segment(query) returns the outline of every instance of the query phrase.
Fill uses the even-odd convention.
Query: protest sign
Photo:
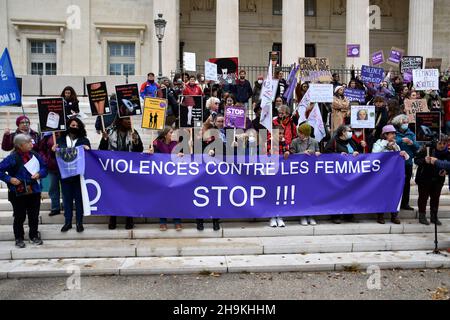
[[[118,107],[118,114],[120,118],[129,117],[143,114],[141,106],[139,89],[137,84],[128,84],[126,85],[120,85],[115,87],[116,91]]]
[[[348,44],[347,47],[347,57],[349,58],[353,58],[360,57],[360,45],[358,44]]]
[[[166,120],[167,107],[168,103],[166,99],[150,98],[146,98],[144,101],[144,107],[142,121],[142,129],[159,130],[163,130],[165,126]]]
[[[439,70],[435,69],[415,69],[417,70],[413,70],[413,80],[415,89],[419,91],[435,90],[439,90],[439,77],[440,73]]]
[[[211,81],[218,82],[218,76],[217,69],[217,65],[213,63],[206,61],[205,62],[205,80],[207,81]]]
[[[423,57],[419,56],[404,56],[401,60],[400,70],[402,74],[403,73],[417,69],[422,69],[423,67]]]
[[[440,112],[429,112],[427,113],[416,113],[416,130],[417,142],[431,142],[435,141],[436,142],[440,139],[441,129],[441,116]]]
[[[441,58],[427,58],[426,61],[425,65],[425,69],[437,69],[440,71],[441,71],[442,63],[443,59]]]
[[[351,106],[351,127],[354,129],[375,129],[375,117],[376,115],[374,106]]]
[[[108,115],[112,113],[111,109],[109,105],[109,99],[108,95],[106,82],[99,82],[95,83],[87,84],[87,90],[91,111],[92,115],[95,116]]]
[[[184,70],[196,72],[196,55],[195,53],[185,52],[184,51],[183,56]]]
[[[365,103],[366,97],[365,91],[363,90],[346,88],[344,92],[344,96],[351,102]]]
[[[384,69],[382,68],[372,67],[363,65],[362,67],[361,74],[361,79],[365,84],[370,83],[380,84],[384,79]]]
[[[237,57],[233,57],[229,58],[217,58],[209,59],[209,62],[216,64],[217,66],[218,81],[223,85],[228,85],[235,84],[238,77],[238,65],[239,61]]]
[[[419,113],[428,112],[430,111],[428,107],[427,101],[426,99],[416,100],[405,99],[404,102],[404,109],[405,113],[408,117],[409,121],[409,123],[416,123],[416,114]]]
[[[180,113],[179,124],[180,128],[201,128],[203,124],[203,96],[180,96]]]
[[[372,65],[375,66],[383,64],[385,62],[384,53],[383,49],[372,54],[371,57]]]
[[[145,217],[154,218],[158,217],[192,219],[206,219],[217,218],[230,219],[267,218],[280,215],[284,217],[347,214],[370,214],[382,212],[396,212],[401,200],[405,179],[405,170],[404,159],[397,153],[385,153],[361,155],[357,157],[347,157],[337,154],[325,154],[319,158],[302,155],[292,155],[285,161],[277,157],[271,161],[238,162],[234,164],[209,160],[202,162],[191,162],[191,157],[176,158],[166,154],[148,155],[137,153],[98,151],[87,151],[86,156],[86,166],[85,175],[86,185],[83,189],[83,201],[86,215]],[[144,186],[153,192],[139,192],[140,186]],[[326,189],[322,186],[334,186]],[[175,202],[172,195],[177,195]]]
[[[394,66],[399,66],[400,63],[405,51],[402,49],[394,47],[393,46],[390,52],[388,60],[385,62],[387,63]]]
[[[21,93],[16,79],[11,60],[8,49],[5,49],[0,59],[0,106],[21,105]]]
[[[62,179],[65,179],[85,174],[85,153],[84,146],[78,146],[80,147],[70,148],[57,149],[56,158],[60,174]]]
[[[308,91],[309,93],[311,102],[324,103],[332,103],[334,99],[334,95],[333,86],[332,84],[311,84]]]
[[[226,107],[225,112],[225,127],[229,128],[244,129],[246,128],[246,111],[245,107],[232,106],[230,107]]]
[[[328,58],[315,58],[305,57],[303,58],[299,58],[299,64],[300,68],[299,69],[300,77],[303,82],[331,82],[332,78],[330,68],[330,63]]]
[[[66,131],[66,118],[65,113],[64,102],[62,98],[44,98],[37,100],[37,104],[39,117],[40,127],[42,133],[51,132]]]

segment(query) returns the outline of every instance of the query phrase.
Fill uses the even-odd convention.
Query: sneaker
[[[279,217],[277,219],[277,223],[278,227],[279,227],[283,228],[287,226],[285,224],[283,218]]]
[[[30,243],[38,246],[43,245],[43,241],[41,240],[41,236],[39,232],[38,231],[38,235],[32,239],[31,238]]]
[[[275,228],[278,226],[277,221],[277,219],[276,218],[272,218],[270,221],[270,227]]]
[[[309,224],[313,226],[317,225],[317,223],[315,219],[311,217],[309,217],[308,221],[309,219]]]
[[[15,246],[18,248],[22,249],[26,247],[26,246],[23,240],[22,239],[18,239],[17,241],[16,239]]]
[[[306,217],[301,217],[300,222],[301,225],[304,226],[308,226],[308,222]]]

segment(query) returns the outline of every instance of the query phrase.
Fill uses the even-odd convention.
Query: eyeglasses
[[[18,124],[28,125],[31,123],[28,121],[23,121]]]

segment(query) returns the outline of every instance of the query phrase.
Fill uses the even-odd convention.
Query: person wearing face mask
[[[319,142],[312,138],[311,139],[312,127],[308,123],[304,123],[299,126],[297,130],[298,134],[298,138],[294,139],[290,146],[290,150],[285,153],[285,159],[288,159],[289,156],[293,154],[305,154],[311,156],[315,155],[317,157],[321,155],[320,150]],[[312,225],[316,225],[317,223],[315,219],[309,216],[301,217],[300,222],[301,225],[306,226],[309,224]]]
[[[30,128],[30,120],[27,116],[23,115],[16,118],[16,124],[17,128],[15,132],[11,134],[11,130],[8,128],[5,129],[3,138],[2,143],[2,150],[8,152],[14,150],[14,139],[16,135],[21,134],[29,135],[32,139],[33,149],[35,152],[39,152],[39,148],[40,138],[39,134]]]
[[[202,90],[202,91],[205,95],[206,89],[208,86],[206,82],[204,74],[197,74],[197,80],[198,84]]]
[[[278,115],[273,121],[273,126],[279,126],[283,127],[285,140],[287,145],[290,145],[295,138],[297,138],[297,133],[296,126],[294,123],[294,121],[291,116],[289,107],[285,105],[283,105],[277,110],[279,110]]]
[[[369,153],[369,146],[367,142],[366,142],[364,129],[354,129],[352,140],[358,145],[360,149],[362,149],[364,154],[365,154]]]
[[[153,98],[157,97],[158,89],[159,91],[159,86],[155,81],[155,75],[154,73],[150,73],[149,72],[147,81],[141,85],[140,92],[141,98],[144,99],[147,97]]]
[[[400,146],[396,142],[396,131],[395,127],[391,125],[388,125],[383,128],[382,132],[381,137],[374,145],[372,152],[374,153],[393,152],[400,152],[400,154],[406,161],[410,159],[408,154],[404,151],[401,151]],[[399,224],[401,223],[398,217],[398,212],[394,212],[396,213],[391,213],[391,222],[395,224]],[[377,222],[380,224],[385,224],[384,213],[379,213],[381,214],[377,214]]]
[[[446,179],[447,171],[433,165],[438,161],[450,161],[450,154],[447,143],[448,137],[445,135],[441,135],[439,142],[428,150],[425,146],[419,151],[414,160],[415,163],[418,167],[415,180],[418,187],[419,197],[418,201],[419,213],[419,221],[421,224],[428,225],[430,224],[426,217],[426,209],[428,200],[430,197],[430,207],[431,223],[439,225],[442,225],[438,218],[438,211],[441,192]],[[427,153],[429,153],[429,158],[427,158]]]
[[[401,206],[402,210],[414,211],[414,208],[411,207],[409,203],[410,197],[410,185],[413,172],[413,160],[416,154],[420,147],[416,140],[416,136],[409,128],[409,121],[408,116],[404,115],[399,115],[393,119],[392,123],[397,130],[396,135],[396,143],[400,146],[400,150],[408,152],[409,158],[405,163],[405,172],[406,176],[405,181],[403,196]]]
[[[258,103],[261,102],[261,94],[262,88],[264,81],[264,77],[262,76],[258,76],[258,78],[256,82],[255,83],[253,90],[252,103],[253,101],[253,108],[255,108]]]
[[[353,133],[350,127],[345,125],[341,125],[343,126],[338,127],[332,139],[328,143],[325,148],[325,153],[335,153],[347,156],[348,155],[352,155],[356,157],[363,151],[362,148],[355,143],[352,138],[353,137]],[[341,224],[342,215],[337,215],[332,217],[333,223],[337,224]],[[355,222],[354,215],[345,215],[344,218],[347,222]]]
[[[131,118],[118,118],[115,123],[114,127],[103,134],[99,147],[99,150],[142,153],[144,150],[142,141],[137,131],[132,129],[131,124]],[[127,216],[125,229],[129,230],[134,229],[133,218]],[[117,217],[110,217],[109,228],[111,230],[115,230],[117,226]]]
[[[350,103],[348,99],[344,95],[344,87],[338,86],[335,90],[334,100],[332,104],[331,127],[331,131],[334,133],[339,126],[345,125],[350,115]]]
[[[239,74],[239,79],[233,87],[233,92],[236,98],[237,102],[242,104],[245,106],[246,110],[249,110],[249,101],[250,99],[253,95],[253,91],[250,83],[246,78],[246,72],[245,70],[241,70]]]
[[[370,136],[366,138],[369,142],[372,146],[378,139],[381,135],[383,127],[387,125],[388,123],[388,113],[385,102],[385,99],[381,97],[376,97],[374,101],[375,111],[375,129],[374,129],[370,131]]]
[[[83,209],[81,187],[80,176],[76,176],[61,180],[61,187],[63,199],[65,223],[60,232],[66,232],[72,229],[73,208],[73,204],[75,200],[76,214],[76,229],[78,233],[84,232],[83,221]],[[52,151],[55,153],[58,148],[64,149],[67,148],[74,148],[79,146],[83,146],[85,150],[90,150],[91,146],[89,139],[87,137],[87,133],[85,129],[85,126],[81,120],[77,118],[72,118],[67,121],[68,130],[62,134],[57,140],[57,144],[52,147]]]
[[[196,77],[194,76],[190,76],[189,81],[189,82],[185,87],[183,91],[183,95],[188,96],[204,96],[204,94],[201,88],[196,82]]]

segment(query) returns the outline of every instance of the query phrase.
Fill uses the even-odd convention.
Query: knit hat
[[[16,120],[16,126],[19,127],[20,123],[24,120],[28,120],[30,123],[30,119],[27,116],[23,115],[21,116],[19,116]]]
[[[337,86],[334,91],[336,95],[336,93],[341,89],[344,89],[344,86]]]
[[[312,132],[312,128],[308,123],[304,123],[298,127],[298,131],[299,135],[300,133],[308,137],[310,137]]]

